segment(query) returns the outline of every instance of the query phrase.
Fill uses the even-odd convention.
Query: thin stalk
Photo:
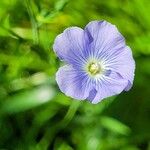
[[[30,0],[25,0],[26,4],[26,5],[28,12],[31,22],[32,28],[33,40],[34,44],[38,44],[39,42],[39,37],[38,24],[34,13],[31,6]]]

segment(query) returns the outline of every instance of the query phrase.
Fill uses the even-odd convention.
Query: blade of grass
[[[25,0],[26,4],[26,5],[30,19],[32,27],[33,36],[33,40],[34,44],[38,44],[39,42],[39,37],[38,24],[34,13],[32,7],[30,0]]]

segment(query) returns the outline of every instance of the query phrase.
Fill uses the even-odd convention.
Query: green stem
[[[49,128],[41,140],[38,144],[37,147],[41,147],[42,149],[44,146],[44,149],[48,149],[47,148],[52,141],[55,135],[62,130],[67,127],[67,126],[73,118],[75,115],[81,103],[81,101],[78,101],[74,100],[70,106],[64,118],[57,124],[51,128]]]
[[[31,6],[30,0],[25,0],[26,2],[26,4],[28,12],[31,22],[32,27],[33,37],[34,44],[38,44],[39,42],[39,37],[38,24],[34,13]]]

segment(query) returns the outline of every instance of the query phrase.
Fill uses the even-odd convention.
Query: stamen
[[[96,62],[93,62],[89,64],[88,69],[88,70],[91,75],[95,75],[100,73],[101,72],[101,68],[100,64]]]

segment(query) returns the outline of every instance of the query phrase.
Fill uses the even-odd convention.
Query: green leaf
[[[124,135],[129,135],[131,131],[130,128],[121,122],[113,118],[105,116],[101,117],[100,121],[103,127],[107,129],[116,133],[118,133]]]
[[[2,113],[7,114],[16,113],[24,111],[38,106],[43,104],[49,101],[53,98],[54,94],[54,90],[49,86],[44,86],[37,88],[30,91],[23,92],[13,96],[6,100],[3,104],[0,110],[1,110]]]
[[[61,11],[65,6],[68,2],[70,0],[58,0],[55,5],[55,10],[57,11]]]

